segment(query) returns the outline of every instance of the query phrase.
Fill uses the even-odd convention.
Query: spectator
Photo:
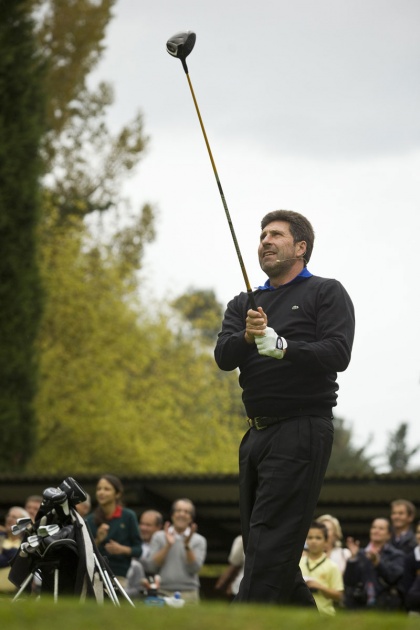
[[[157,531],[162,530],[163,526],[163,517],[161,513],[155,510],[146,510],[141,515],[139,521],[139,529],[142,542],[142,552],[140,560],[145,560],[149,557],[150,549],[150,544],[153,534]]]
[[[24,508],[29,514],[32,520],[35,521],[37,513],[43,501],[43,497],[39,495],[31,495],[26,498]]]
[[[405,553],[409,553],[417,546],[416,537],[412,529],[412,525],[415,517],[416,510],[414,504],[410,501],[403,499],[398,499],[391,502],[391,513],[392,531],[391,544]]]
[[[420,615],[420,520],[417,524],[415,534],[417,545],[411,552],[405,555],[404,570],[404,575],[403,580],[405,595],[405,606],[410,615]]]
[[[90,495],[86,493],[88,495],[87,496],[86,500],[80,503],[76,504],[75,508],[82,518],[86,519],[87,515],[91,512],[91,499]]]
[[[165,596],[171,596],[177,591],[181,592],[183,599],[191,603],[198,603],[200,584],[198,574],[205,560],[207,545],[205,538],[197,533],[197,526],[194,522],[195,516],[195,507],[189,499],[179,499],[172,505],[171,519],[172,523],[166,522],[163,531],[159,531],[154,534],[151,541],[149,558],[144,564],[147,572],[154,573],[159,572],[160,578],[160,592]]]
[[[13,592],[17,589],[8,579],[10,568],[10,563],[18,551],[22,541],[23,531],[21,535],[14,535],[12,532],[12,526],[16,524],[18,519],[30,516],[28,512],[23,508],[19,506],[14,506],[9,509],[5,519],[5,525],[1,527],[0,534],[0,592],[5,593]]]
[[[342,547],[342,542],[343,536],[341,527],[338,519],[331,515],[326,514],[317,518],[317,521],[325,524],[328,532],[328,536],[326,548],[326,554],[332,561],[336,563],[340,570],[341,574],[343,574],[349,557],[351,556],[350,550]]]
[[[224,591],[229,597],[234,596],[238,593],[241,580],[243,576],[245,559],[242,536],[238,535],[233,542],[228,559],[229,565],[216,582],[215,589],[219,591]]]
[[[325,551],[325,546],[328,539],[328,531],[324,523],[317,521],[313,521],[309,530],[306,541],[306,552],[302,557],[299,566],[301,570],[304,580],[312,593],[318,609],[320,613],[331,615],[335,614],[334,602],[340,602],[342,598],[344,589],[342,576],[339,568],[336,563],[329,559]]]
[[[360,543],[352,538],[347,538],[347,547],[352,551],[344,573],[345,595],[345,605],[349,608],[373,608],[387,610],[396,610],[402,608],[403,596],[403,585],[402,581],[404,568],[404,553],[390,544],[391,532],[391,526],[388,518],[377,518],[372,523],[370,530],[370,538],[369,543],[365,549],[360,549]]]
[[[132,598],[136,598],[147,595],[147,582],[146,573],[143,565],[149,557],[150,547],[150,542],[153,535],[156,531],[162,530],[163,526],[163,517],[161,513],[155,510],[146,510],[141,515],[139,521],[139,530],[142,541],[142,552],[139,559],[133,557],[127,576],[126,592]]]
[[[139,557],[141,553],[141,542],[138,529],[137,518],[132,510],[122,507],[121,503],[123,491],[122,482],[114,475],[106,474],[99,479],[96,489],[96,498],[98,505],[94,512],[87,516],[86,522],[93,536],[101,554],[107,557],[110,567],[124,587],[126,583],[126,575],[129,569],[132,557]]]

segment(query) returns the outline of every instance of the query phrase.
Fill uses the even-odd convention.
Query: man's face
[[[293,266],[296,262],[296,258],[303,256],[306,250],[306,242],[300,241],[295,244],[290,229],[289,223],[285,221],[273,221],[267,225],[261,233],[258,251],[259,262],[262,269],[270,278],[282,274]]]
[[[25,507],[26,510],[29,514],[33,521],[34,521],[40,507],[42,501],[30,500],[26,502]]]
[[[375,519],[372,524],[370,530],[370,541],[375,544],[382,545],[386,543],[390,538],[390,534],[388,522],[384,519]]]
[[[192,507],[190,503],[181,500],[176,502],[172,515],[172,522],[176,530],[180,532],[184,531],[192,522]]]
[[[393,528],[397,531],[403,531],[409,529],[413,519],[413,517],[409,516],[406,506],[397,504],[398,505],[393,506],[391,512],[391,520]]]
[[[18,519],[24,516],[24,515],[20,509],[15,508],[11,508],[6,515],[5,522],[5,526],[7,531],[11,531],[12,526],[16,524]]]
[[[150,512],[146,512],[142,514],[139,523],[139,528],[141,537],[143,541],[147,543],[150,542],[152,536],[155,532],[159,530],[159,526],[157,526],[156,521],[156,515]]]
[[[325,550],[326,544],[326,540],[323,531],[317,528],[311,528],[308,533],[306,541],[307,546],[308,550],[311,554],[316,555],[322,554]]]

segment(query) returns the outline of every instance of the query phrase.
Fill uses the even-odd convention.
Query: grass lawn
[[[353,613],[340,610],[335,618],[321,617],[317,612],[311,611],[287,609],[269,606],[239,605],[232,606],[221,602],[203,602],[198,606],[192,606],[176,609],[167,606],[162,608],[150,608],[139,602],[135,609],[123,602],[121,608],[116,608],[108,600],[102,607],[92,602],[82,604],[70,599],[62,599],[56,604],[45,598],[39,601],[29,600],[20,600],[14,603],[6,596],[0,596],[0,628],[6,630],[21,630],[27,628],[31,630],[157,630],[325,630],[332,628],[342,630],[418,630],[420,626],[420,617],[409,617],[404,614]]]

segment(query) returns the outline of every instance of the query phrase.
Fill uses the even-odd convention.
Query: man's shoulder
[[[207,542],[205,537],[197,532],[194,532],[193,536],[192,537],[192,542],[198,542],[206,544]]]
[[[400,549],[399,549],[389,542],[387,545],[385,545],[381,553],[381,555],[387,557],[387,556],[392,559],[400,558],[404,558],[406,554]]]

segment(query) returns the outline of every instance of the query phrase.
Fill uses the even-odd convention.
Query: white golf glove
[[[255,342],[257,346],[259,354],[278,359],[283,359],[287,345],[286,340],[277,334],[274,329],[267,327],[264,336],[255,336]]]

